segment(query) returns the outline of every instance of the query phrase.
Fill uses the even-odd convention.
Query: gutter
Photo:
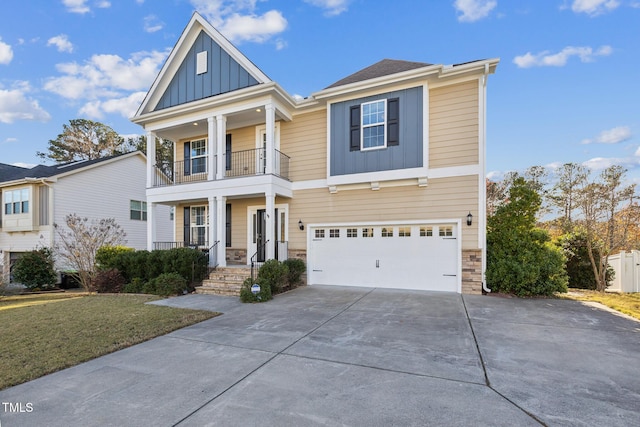
[[[482,185],[485,186],[484,192],[485,196],[483,202],[484,204],[483,209],[484,213],[483,217],[484,235],[484,241],[481,265],[482,275],[482,291],[488,294],[493,291],[487,286],[485,272],[486,274],[487,256],[487,250],[486,227],[487,220],[486,197],[486,186],[484,182],[486,176],[485,164],[483,164],[483,175],[480,179],[483,181]],[[484,71],[482,79],[483,90],[485,94],[483,98],[484,105],[483,112],[484,116],[483,120],[484,126],[483,130],[484,150],[485,152],[483,156],[484,158],[483,163],[486,163],[486,88],[488,77],[490,70],[490,64],[485,61],[484,67]]]

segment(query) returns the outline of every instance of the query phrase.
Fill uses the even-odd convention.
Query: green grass
[[[559,295],[563,298],[571,299],[581,301],[591,301],[600,303],[608,307],[638,319],[640,319],[640,293],[627,293],[599,292],[580,289],[570,289],[568,293]]]
[[[8,297],[0,299],[0,353],[0,390],[10,387],[150,339],[215,316],[220,313],[157,306],[144,304],[160,298],[155,296],[123,294],[95,295],[65,293],[59,294]]]

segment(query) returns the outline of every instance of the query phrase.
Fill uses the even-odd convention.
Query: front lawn
[[[640,319],[640,293],[619,293],[607,292],[603,293],[594,291],[579,289],[570,289],[567,294],[560,294],[561,297],[580,301],[591,301],[600,303],[613,309],[638,319]]]
[[[144,303],[159,299],[159,296],[122,294],[112,295],[62,293],[41,295],[8,297],[0,299],[0,344],[2,357],[0,357],[0,389],[19,384],[129,346],[133,345],[215,316],[220,313],[157,306]]]

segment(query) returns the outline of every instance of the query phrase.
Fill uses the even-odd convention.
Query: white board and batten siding
[[[146,201],[146,169],[145,158],[140,155],[135,155],[124,158],[120,158],[114,161],[101,163],[91,168],[59,178],[54,187],[54,224],[64,224],[66,216],[74,213],[82,217],[87,217],[90,221],[106,218],[113,218],[126,232],[126,246],[141,250],[147,249],[147,222],[140,220],[132,220],[130,216],[130,200]],[[158,206],[155,212],[159,239],[161,235],[171,241],[173,234],[171,227],[169,206]]]
[[[461,293],[461,263],[460,220],[426,221],[403,221],[367,222],[344,224],[310,224],[308,230],[308,266],[307,271],[309,284],[358,286],[388,288],[454,292]]]

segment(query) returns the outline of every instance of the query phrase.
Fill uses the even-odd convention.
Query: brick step
[[[196,293],[203,294],[230,295],[235,296],[239,296],[242,285],[245,280],[251,276],[251,269],[244,267],[220,267],[210,272],[208,279],[203,280],[202,285],[197,287],[196,288]]]
[[[220,295],[225,296],[240,296],[240,289],[234,289],[211,288],[207,287],[199,286],[195,288],[195,293],[198,294]]]

